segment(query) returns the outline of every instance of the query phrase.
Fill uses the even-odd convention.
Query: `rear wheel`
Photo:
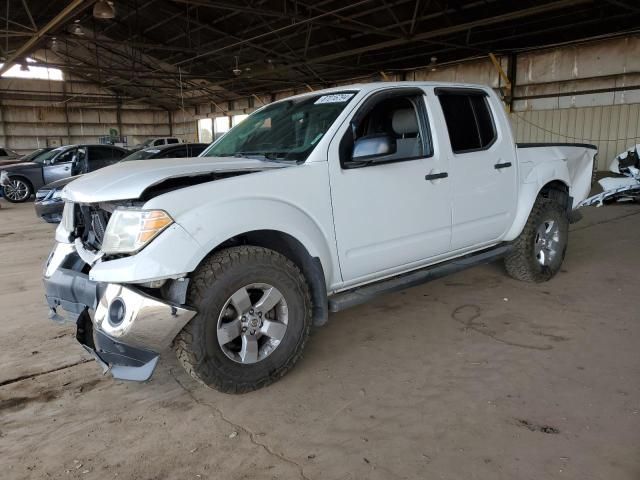
[[[208,386],[227,393],[242,393],[266,386],[284,375],[298,360],[308,337],[311,324],[311,301],[308,287],[304,277],[295,264],[277,252],[259,247],[244,246],[230,248],[217,253],[205,260],[192,277],[188,300],[199,314],[184,328],[175,342],[178,359],[186,370],[195,378]]]
[[[3,186],[4,195],[7,201],[11,203],[22,203],[28,200],[31,196],[33,192],[32,186],[25,180],[18,178],[9,178],[9,185]]]
[[[505,259],[506,269],[510,276],[519,280],[531,282],[542,282],[551,279],[560,269],[563,262],[568,242],[568,230],[569,222],[564,208],[556,201],[550,198],[538,197],[533,207],[526,225],[519,237],[514,241],[513,250]]]

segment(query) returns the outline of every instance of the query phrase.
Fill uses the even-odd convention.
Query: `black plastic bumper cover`
[[[89,310],[95,310],[102,288],[102,284],[90,280],[86,274],[70,269],[59,268],[48,278],[44,278],[44,283],[47,301],[56,316],[55,310],[60,307],[66,311],[77,315],[76,323],[77,327],[76,338],[86,351],[91,354],[102,368],[104,374],[108,371],[117,379],[137,381],[144,381],[150,378],[158,361],[159,356],[156,352],[131,346],[117,341],[100,331],[94,329]]]
[[[117,341],[94,328],[89,314],[86,310],[78,316],[77,325],[76,339],[95,359],[103,369],[103,373],[110,371],[114,378],[125,380],[140,381],[146,381],[151,377],[160,356],[155,352],[127,345]]]

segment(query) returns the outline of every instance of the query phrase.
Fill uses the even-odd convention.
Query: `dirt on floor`
[[[371,303],[331,316],[329,324],[313,333],[303,359],[285,378],[264,390],[233,397],[200,386],[181,370],[170,351],[165,353],[150,383],[122,383],[102,374],[74,340],[72,327],[61,327],[48,320],[41,284],[41,269],[52,245],[54,227],[37,221],[32,205],[9,205],[2,200],[0,224],[0,479],[327,479],[571,479],[640,479],[640,205],[615,205],[585,210],[585,220],[572,227],[567,257],[562,272],[548,284],[524,284],[507,277],[500,263],[479,267],[406,291],[384,296]]]

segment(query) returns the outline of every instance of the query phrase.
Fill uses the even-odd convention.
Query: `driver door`
[[[84,149],[73,148],[63,152],[52,160],[51,162],[43,167],[43,173],[44,185],[61,179],[70,177],[78,173],[82,173],[82,171],[76,172],[77,169],[82,170],[81,164],[84,160]]]
[[[343,125],[331,143],[329,152],[330,174],[334,220],[341,270],[345,287],[372,279],[419,267],[449,250],[451,235],[451,214],[449,184],[444,173],[447,169],[448,159],[433,148],[423,90],[415,88],[401,88],[375,93],[366,100],[350,121]],[[391,141],[392,149],[390,154],[365,156],[369,161],[360,161],[357,153],[365,140],[383,137]]]

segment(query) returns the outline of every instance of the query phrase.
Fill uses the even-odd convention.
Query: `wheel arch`
[[[35,194],[35,188],[33,182],[28,177],[23,174],[17,173],[19,174],[14,174],[8,173],[9,179],[18,179],[26,183],[30,189],[30,193],[29,197],[30,197]],[[26,201],[30,198],[28,198],[24,201]]]
[[[328,319],[327,287],[324,269],[320,257],[313,257],[303,243],[290,234],[278,230],[262,229],[245,232],[234,236],[221,243],[212,250],[209,255],[233,246],[248,245],[267,248],[283,255],[293,262],[302,272],[309,285],[313,308],[313,323],[317,326],[324,325]]]
[[[541,186],[535,183],[524,183],[521,187],[518,204],[518,212],[511,227],[505,236],[504,241],[510,241],[518,237],[524,228],[536,200],[540,196],[557,200],[562,205],[570,211],[571,205],[570,187],[566,181],[557,178],[548,181]]]

